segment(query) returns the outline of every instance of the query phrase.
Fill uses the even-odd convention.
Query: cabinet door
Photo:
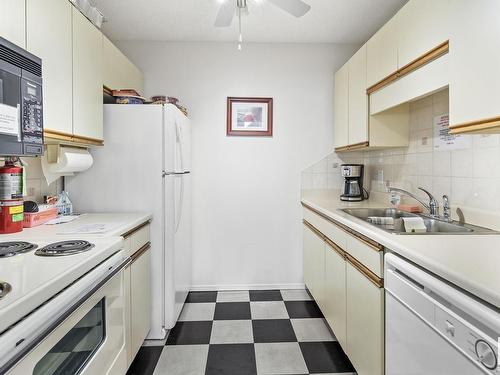
[[[1,37],[25,49],[25,0],[0,0],[0,37]]]
[[[348,105],[349,95],[349,73],[348,64],[346,64],[335,73],[334,94],[334,148],[346,146],[349,144],[348,132],[349,122],[349,109]]]
[[[372,86],[398,70],[398,60],[397,45],[398,41],[396,24],[397,20],[394,16],[367,42],[367,88]]]
[[[73,133],[78,136],[99,140],[103,140],[103,119],[102,68],[102,34],[95,26],[76,9],[74,7],[73,12]]]
[[[348,109],[349,107],[348,116],[349,123],[348,140],[350,145],[366,142],[368,141],[368,96],[366,92],[367,81],[366,80],[366,44],[348,61],[349,70]]]
[[[131,349],[131,358],[134,358],[147,335],[150,329],[150,308],[151,304],[150,291],[150,272],[151,250],[148,250],[134,260],[130,267],[130,290],[131,300],[130,313],[131,331],[130,329],[131,339],[130,347]]]
[[[128,59],[106,36],[103,36],[103,84],[111,89],[122,89],[127,88],[134,89],[140,93],[142,93],[143,87],[143,76],[141,71],[133,64]]]
[[[500,39],[500,23],[498,19],[500,12],[500,1],[494,0],[478,0],[474,1],[462,0],[454,0],[450,16],[451,21],[450,52],[450,127],[472,122],[500,122],[500,74],[498,74],[500,65],[500,50],[497,46]]]
[[[347,354],[356,370],[358,375],[383,375],[384,361],[384,338],[383,334],[384,330],[384,299],[383,288],[380,288],[371,282],[368,278],[349,263],[347,263],[346,283],[347,287]]]
[[[325,252],[325,309],[324,314],[327,321],[344,350],[346,349],[346,326],[347,322],[346,309],[346,260],[327,244]]]
[[[398,29],[398,67],[400,68],[415,60],[439,45],[449,39],[450,32],[448,19],[449,11],[449,0],[411,0],[396,14]]]
[[[27,22],[27,49],[42,59],[44,109],[43,107],[44,129],[73,134],[72,123],[72,13],[72,6],[68,1],[54,0],[27,0],[26,18]]]
[[[321,308],[324,302],[324,288],[325,266],[325,244],[322,238],[317,235],[313,230],[304,225],[303,238],[304,243],[303,247],[304,261],[304,280],[307,287],[320,307]]]

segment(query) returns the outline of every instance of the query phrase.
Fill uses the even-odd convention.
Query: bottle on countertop
[[[72,215],[73,213],[73,206],[68,194],[66,191],[62,191],[60,195],[56,204],[56,205],[58,209],[58,213],[61,215]]]

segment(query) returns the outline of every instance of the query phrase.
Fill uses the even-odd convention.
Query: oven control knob
[[[485,341],[480,339],[475,342],[475,350],[478,358],[481,363],[487,368],[491,370],[496,369],[497,365],[497,358],[495,352],[491,346]]]

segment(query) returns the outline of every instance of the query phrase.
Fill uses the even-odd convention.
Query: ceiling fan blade
[[[301,0],[267,0],[276,6],[281,9],[297,17],[301,17],[307,13],[312,7]]]
[[[218,13],[216,17],[215,24],[216,27],[227,27],[231,25],[233,17],[234,17],[236,9],[236,0],[226,0],[220,7]]]

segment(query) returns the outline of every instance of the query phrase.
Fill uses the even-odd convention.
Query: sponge
[[[425,225],[424,220],[420,217],[410,217],[406,218],[404,217],[402,218],[404,223],[405,231],[411,233],[423,233],[427,232],[427,228]]]
[[[402,211],[413,213],[419,213],[423,212],[423,207],[419,205],[404,204],[400,204],[396,206],[396,208]]]

